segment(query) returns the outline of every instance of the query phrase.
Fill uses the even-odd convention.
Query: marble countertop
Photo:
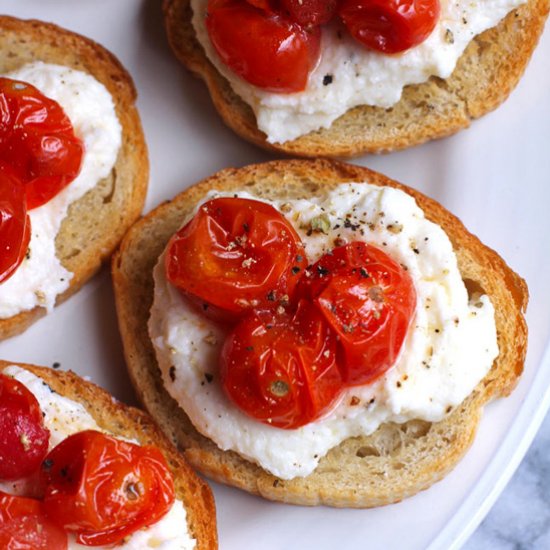
[[[464,546],[462,550],[550,550],[550,414],[548,414],[532,445],[515,474],[485,519]]]

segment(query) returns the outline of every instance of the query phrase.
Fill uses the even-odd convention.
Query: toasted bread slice
[[[192,13],[189,0],[164,0],[165,23],[170,44],[176,56],[187,68],[206,82],[215,106],[225,123],[242,137],[266,149],[304,157],[352,157],[367,153],[381,153],[405,148],[449,135],[469,126],[471,121],[494,109],[506,99],[522,75],[541,34],[550,8],[550,0],[530,0],[519,8],[509,13],[497,26],[482,33],[473,40],[459,60],[453,74],[447,79],[433,77],[423,84],[406,86],[401,101],[388,109],[378,107],[362,106],[350,110],[333,122],[330,128],[316,131],[284,143],[268,143],[265,134],[258,129],[252,109],[235,94],[227,81],[208,60],[196,37],[191,21]]]
[[[118,317],[130,376],[140,399],[168,436],[181,448],[194,466],[212,478],[273,500],[306,505],[322,504],[341,507],[371,507],[395,502],[426,488],[450,471],[466,451],[473,440],[483,404],[491,399],[509,394],[522,371],[528,331],[523,316],[528,296],[525,282],[509,268],[499,256],[466,230],[462,223],[435,201],[382,175],[368,169],[327,160],[311,161],[279,161],[222,171],[183,192],[173,200],[160,206],[131,228],[113,259],[113,273]],[[183,411],[164,389],[154,350],[148,335],[147,323],[153,299],[153,268],[170,238],[204,195],[211,189],[226,191],[245,189],[258,196],[273,199],[305,198],[348,181],[361,181],[398,188],[413,196],[428,218],[442,227],[450,238],[458,258],[459,269],[469,291],[487,293],[496,309],[496,323],[500,353],[489,373],[462,405],[443,421],[436,423],[414,420],[401,424],[385,424],[369,437],[350,438],[331,450],[309,476],[288,481],[281,480],[232,452],[221,451],[214,443],[197,432]]]
[[[51,24],[33,20],[27,21],[0,15],[0,75],[12,71],[26,64],[37,60],[62,65],[89,73],[105,86],[112,96],[122,129],[122,143],[115,165],[108,178],[102,180],[82,198],[72,204],[56,238],[56,253],[63,266],[74,275],[67,290],[56,298],[58,305],[81,288],[83,284],[97,272],[101,265],[112,253],[128,228],[140,215],[146,197],[149,169],[147,150],[139,116],[135,106],[137,94],[130,76],[115,57],[101,46],[89,39]],[[0,340],[22,332],[47,312],[43,307],[37,307],[9,318],[0,320]]]
[[[190,533],[197,542],[197,550],[214,550],[217,546],[216,514],[214,500],[209,486],[195,474],[193,470],[168,440],[147,414],[137,409],[126,405],[114,399],[108,392],[97,386],[84,380],[72,372],[58,371],[38,366],[0,361],[0,373],[9,366],[15,365],[25,369],[42,379],[55,392],[83,405],[100,427],[114,435],[136,440],[143,445],[153,445],[160,449],[165,457],[174,477],[177,498],[184,503]]]

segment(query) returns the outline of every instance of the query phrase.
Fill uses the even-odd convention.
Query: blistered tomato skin
[[[313,305],[306,301],[300,301],[294,315],[284,314],[280,315],[273,311],[256,311],[240,323],[228,337],[221,352],[220,371],[223,388],[231,400],[245,413],[259,421],[278,428],[295,429],[320,417],[334,404],[342,390],[342,381],[336,358],[336,339],[323,318]]]
[[[39,500],[18,496],[10,495],[0,490],[0,521],[2,524],[14,518],[26,515],[36,515],[41,513],[41,504]]]
[[[84,150],[81,140],[76,137],[70,121],[58,103],[44,96],[34,87],[26,83],[6,78],[0,78],[0,161],[9,165],[26,187],[27,207],[30,210],[46,203],[74,180],[80,170]]]
[[[301,240],[292,227],[278,211],[268,204],[254,200],[234,198],[217,198],[204,203],[192,220],[173,237],[168,246],[165,261],[167,279],[200,306],[205,314],[217,320],[235,321],[254,308],[267,308],[286,307],[291,300],[301,271],[306,267]]]
[[[423,42],[432,32],[439,18],[440,10],[440,0],[343,0],[339,9],[339,15],[353,37],[362,44],[371,49],[388,54],[395,54],[411,48]]]
[[[0,374],[0,480],[14,480],[28,476],[38,469],[48,450],[50,432],[43,426],[43,420],[39,405],[35,397],[24,385],[10,377]]]
[[[44,460],[40,474],[42,483],[45,488],[44,508],[48,516],[70,531],[76,533],[78,543],[88,546],[99,546],[117,543],[137,530],[155,523],[168,512],[175,499],[174,482],[163,455],[154,447],[137,445],[125,442],[92,430],[88,430],[69,436],[53,449]]]
[[[306,87],[309,75],[317,63],[320,55],[320,29],[307,29],[279,14],[256,6],[265,4],[261,2],[250,3],[243,0],[209,0],[206,25],[211,42],[224,64],[239,76],[251,84],[273,93],[290,93],[303,91]]]
[[[255,7],[263,10],[269,12],[275,12],[274,5],[276,2],[276,0],[246,0],[247,3]]]
[[[67,536],[63,529],[45,516],[41,502],[34,499],[10,495],[0,491],[0,548],[8,550],[67,550]]]
[[[30,240],[30,229],[31,223],[27,213],[25,189],[21,182],[8,167],[4,166],[0,162],[0,283],[4,282],[10,278],[24,259]]]
[[[381,250],[362,242],[353,242],[335,249],[310,267],[306,276],[301,279],[299,294],[313,301],[338,338],[341,355],[340,363],[344,382],[348,385],[358,385],[370,383],[387,371],[397,360],[416,309],[416,292],[413,281],[405,269]]]
[[[114,544],[136,531],[155,523],[168,512],[175,499],[173,479],[163,456],[158,449],[148,446],[140,446],[119,440],[95,431],[83,431],[68,437],[50,452],[44,461],[40,472],[41,482],[45,488],[44,508],[47,515],[67,530],[76,534],[77,542],[89,546],[97,546]]]
[[[329,22],[335,16],[338,6],[338,0],[280,0],[281,9],[291,20],[304,26],[318,26]]]

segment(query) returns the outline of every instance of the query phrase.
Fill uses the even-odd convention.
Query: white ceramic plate
[[[550,290],[550,70],[550,32],[546,32],[519,86],[503,106],[454,137],[388,156],[362,158],[355,162],[379,170],[432,196],[463,219],[468,228],[497,251],[529,282],[531,298],[528,314],[530,341],[525,373],[513,396],[488,406],[474,445],[465,458],[447,478],[426,491],[399,504],[372,510],[337,510],[325,508],[302,508],[271,503],[230,488],[214,485],[218,514],[220,545],[225,550],[249,548],[274,549],[308,548],[325,549],[378,548],[437,549],[458,548],[482,519],[520,462],[550,403]],[[0,13],[51,21],[95,39],[117,55],[133,76],[139,93],[138,103],[150,151],[151,175],[146,211],[218,169],[266,160],[273,157],[246,143],[224,127],[213,108],[203,84],[186,73],[174,60],[164,36],[159,0],[0,0]],[[0,344],[0,358],[51,365],[55,362],[90,378],[127,402],[135,401],[126,373],[118,334],[108,269],[104,270],[77,295],[22,335]]]

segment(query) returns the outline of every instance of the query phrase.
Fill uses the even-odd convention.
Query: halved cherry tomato
[[[30,84],[6,78],[0,78],[0,160],[10,165],[26,187],[27,205],[29,210],[45,204],[71,182],[79,174],[83,153],[83,144],[75,135],[70,121],[58,103],[46,97]]]
[[[303,91],[306,86],[309,74],[318,61],[320,53],[320,29],[306,29],[300,25],[276,13],[271,13],[262,8],[258,8],[243,0],[209,0],[206,23],[210,39],[224,64],[249,83],[272,92],[289,93]]]
[[[291,299],[302,268],[306,265],[301,240],[287,220],[273,207],[260,201],[236,198],[217,198],[204,203],[191,221],[176,233],[169,244],[165,260],[167,279],[186,294],[205,304],[205,314],[218,319],[235,320],[253,308],[270,308],[288,304]]]
[[[7,480],[19,479],[28,476],[38,469],[48,450],[49,432],[43,425],[43,419],[38,402],[32,393],[23,384],[12,378],[0,373],[0,479]]]
[[[228,396],[243,412],[264,423],[281,428],[290,429],[297,428],[318,418],[333,405],[342,390],[341,374],[336,361],[336,338],[319,312],[312,304],[304,300],[299,302],[296,312],[293,316],[272,311],[255,311],[238,325],[228,337],[223,347],[220,360],[222,385]]]
[[[354,38],[369,48],[386,53],[397,53],[408,49],[421,43],[431,34],[439,17],[440,11],[440,0],[342,0],[338,13]]]
[[[8,168],[0,166],[0,284],[10,278],[24,259],[30,240],[30,228],[31,224],[27,212],[25,193],[25,189],[23,185]]]
[[[23,497],[15,496],[0,492],[0,547],[4,550],[67,550],[67,536],[64,530],[46,517],[43,511],[41,502],[37,500]]]
[[[405,269],[381,250],[362,242],[353,242],[335,249],[312,266],[301,280],[299,290],[306,297],[313,300],[329,324],[338,336],[343,356],[341,362],[344,382],[350,386],[369,383],[387,371],[396,361],[404,341],[416,307],[416,293],[413,281]]]
[[[156,447],[140,446],[113,438],[96,431],[83,431],[66,438],[49,453],[42,466],[41,479],[45,487],[44,508],[47,515],[66,529],[77,534],[77,543],[92,546],[115,544],[133,532],[156,522],[167,513],[175,499],[174,485],[171,473],[162,454]]]
[[[284,13],[287,13],[291,20],[304,26],[317,26],[327,23],[335,16],[338,6],[339,0],[280,0],[281,7]]]

